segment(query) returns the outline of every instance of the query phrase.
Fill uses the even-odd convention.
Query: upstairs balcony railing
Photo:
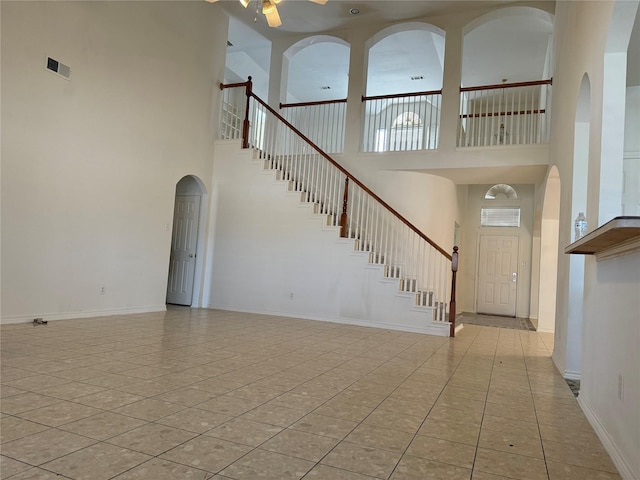
[[[442,90],[389,95],[362,97],[364,126],[362,152],[389,152],[437,149],[439,133]]]
[[[549,142],[549,107],[551,100],[551,79],[539,81],[469,87],[460,87],[460,109],[456,147],[490,147],[494,146],[544,144]],[[437,149],[439,143],[442,90],[371,97],[363,97],[363,135],[362,152],[391,152],[428,150]],[[347,99],[338,100],[280,105],[284,118],[324,151],[330,153],[341,153],[344,149]],[[253,130],[256,141],[261,142],[265,127],[263,114],[243,111],[247,108],[239,89],[225,89],[221,130],[221,138],[241,138],[245,118],[254,118]]]
[[[243,148],[253,148],[266,167],[276,171],[279,179],[287,181],[291,191],[299,192],[303,201],[313,203],[317,212],[326,216],[329,224],[340,228],[340,236],[354,240],[357,251],[368,252],[369,262],[383,266],[385,277],[398,280],[400,291],[414,296],[418,307],[431,307],[434,321],[450,321],[450,336],[455,334],[455,284],[458,254],[456,246],[453,254],[449,254],[333,159],[309,138],[252,92],[252,85],[250,77],[248,82],[219,86],[224,91],[221,136],[226,139],[242,139]]]
[[[298,129],[324,151],[328,153],[342,153],[344,149],[345,128],[347,99],[310,102],[280,104],[280,109],[284,118]]]
[[[549,126],[548,106],[550,105],[552,79],[539,81],[492,85],[460,88],[460,111],[457,142],[457,147],[480,147],[504,145],[548,144]]]

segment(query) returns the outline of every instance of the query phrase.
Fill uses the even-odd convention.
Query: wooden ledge
[[[569,245],[565,249],[565,254],[577,254],[602,256],[606,258],[635,250],[640,249],[640,217],[636,216],[622,216],[614,218],[594,231],[589,233],[579,240]]]

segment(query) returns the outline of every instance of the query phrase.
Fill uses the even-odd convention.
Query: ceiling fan
[[[282,1],[280,0],[257,0],[259,9],[260,3],[262,6],[262,12],[265,16],[269,27],[277,28],[282,25],[282,24],[276,5]],[[247,8],[251,0],[238,0],[245,8]],[[327,3],[327,0],[308,0],[315,3],[323,5]],[[219,0],[207,0],[208,2],[213,3],[217,2]]]

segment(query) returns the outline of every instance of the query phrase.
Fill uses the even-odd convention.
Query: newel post
[[[347,215],[348,203],[348,192],[349,178],[345,176],[345,181],[343,201],[343,205],[342,212],[340,220],[340,227],[341,225],[340,235],[342,238],[346,238],[348,234],[348,229],[347,225],[348,221]]]
[[[245,115],[243,124],[242,139],[242,148],[249,148],[249,131],[250,123],[249,119],[250,111],[250,101],[252,94],[252,78],[250,75],[246,84],[245,90],[246,96]]]
[[[455,337],[455,329],[456,307],[456,276],[458,268],[458,252],[459,248],[456,246],[454,246],[452,256],[452,265],[451,263],[452,275],[451,298],[449,308],[450,336],[451,337]]]

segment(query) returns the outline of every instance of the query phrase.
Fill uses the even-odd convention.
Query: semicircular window
[[[515,189],[509,185],[505,184],[496,184],[489,189],[486,193],[484,199],[490,200],[503,199],[517,199],[518,197],[517,193]]]

